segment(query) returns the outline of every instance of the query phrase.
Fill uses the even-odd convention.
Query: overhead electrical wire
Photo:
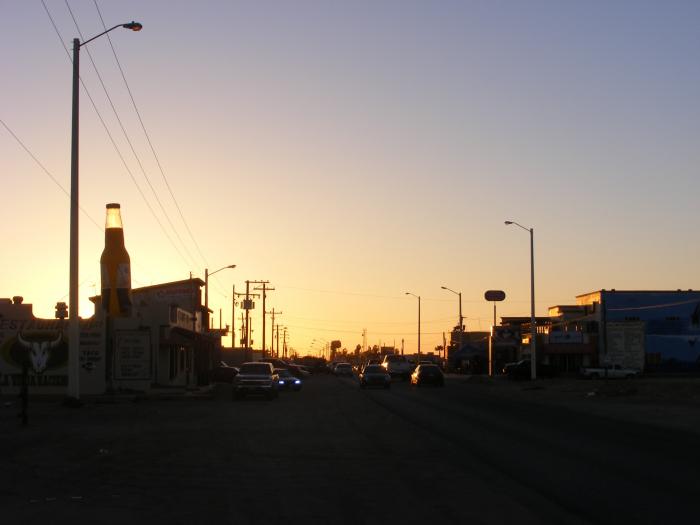
[[[1,118],[0,122],[24,150],[35,162],[41,169],[54,183],[70,200],[70,194],[63,186],[36,157],[23,142]],[[83,207],[79,205],[80,210],[101,232],[103,229],[99,224]]]
[[[149,134],[146,128],[130,87],[109,34],[106,35],[111,49],[125,86],[140,124],[165,184],[181,219],[195,247],[206,267],[210,266],[200,247],[187,222],[171,187],[151,139]],[[106,32],[107,28],[100,10],[97,0],[93,0],[94,4],[103,27]],[[220,293],[227,297],[227,293],[223,291],[221,283],[218,276],[214,276],[214,280],[218,283]],[[183,246],[186,246],[179,234],[168,217],[169,222]]]
[[[111,142],[116,152],[147,207],[153,216],[170,243],[183,260],[188,267],[189,263],[167,233],[163,225],[155,213],[128,166],[102,116],[97,107],[95,102],[81,77],[80,81],[82,86]],[[72,59],[54,20],[44,1],[45,0],[41,0],[44,8],[64,50],[66,53],[70,62],[72,63]]]
[[[88,46],[85,49],[104,92],[125,139],[154,197],[167,221],[190,259],[190,264],[196,265],[195,261],[185,244],[180,237],[169,216],[158,196],[135,149],[124,126],[100,73],[93,58]],[[68,0],[64,1],[82,41],[84,38],[78,23],[70,6]]]

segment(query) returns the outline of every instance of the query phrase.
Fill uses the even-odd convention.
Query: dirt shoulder
[[[589,380],[570,378],[543,379],[533,382],[510,381],[502,377],[467,376],[453,378],[456,382],[469,388],[479,389],[480,393],[529,402],[543,403],[565,407],[571,410],[594,414],[618,420],[650,424],[663,427],[681,429],[700,434],[700,377],[647,377],[628,380]]]

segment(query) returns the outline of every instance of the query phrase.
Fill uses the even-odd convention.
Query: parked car
[[[509,379],[516,380],[526,380],[531,378],[531,362],[528,358],[517,362],[516,364],[507,368],[507,375]],[[555,373],[554,368],[549,365],[542,363],[536,363],[536,375],[543,378],[554,377]]]
[[[302,380],[299,378],[294,376],[289,370],[285,369],[274,369],[278,376],[278,389],[299,391],[302,387]]]
[[[353,371],[352,367],[350,363],[338,363],[333,369],[333,373],[337,376],[353,376]]]
[[[359,376],[360,388],[364,388],[374,386],[382,387],[387,389],[391,387],[391,377],[387,372],[385,368],[377,364],[367,365]]]
[[[509,370],[514,367],[518,365],[519,362],[507,362],[509,363],[505,363],[502,370],[502,374],[505,375],[509,375]]]
[[[430,363],[432,364],[424,364],[418,365],[410,377],[410,382],[411,386],[423,386],[429,384],[442,387],[444,386],[444,375],[441,369],[437,365]]]
[[[624,378],[628,379],[636,377],[640,374],[640,370],[629,368],[616,364],[599,367],[584,367],[580,369],[580,376],[586,378],[593,379],[602,378],[615,379]]]
[[[392,378],[397,377],[404,379],[409,379],[411,374],[415,368],[413,364],[407,360],[404,356],[396,354],[386,354],[381,364]]]
[[[235,377],[238,373],[238,368],[229,365],[222,361],[212,371],[212,382],[232,383]]]
[[[237,400],[251,394],[256,395],[263,395],[269,399],[277,398],[279,377],[275,372],[273,367],[270,363],[260,362],[247,362],[242,364],[233,382],[233,398]]]

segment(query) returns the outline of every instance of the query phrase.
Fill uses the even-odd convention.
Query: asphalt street
[[[213,399],[144,400],[109,403],[90,402],[80,409],[65,408],[54,402],[32,403],[29,426],[23,429],[16,421],[17,405],[0,408],[0,501],[4,523],[514,523],[695,523],[700,492],[697,476],[700,459],[697,433],[617,420],[562,407],[491,395],[488,390],[449,379],[446,388],[410,388],[404,383],[394,383],[389,390],[360,390],[353,379],[314,375],[300,392],[282,392],[277,400],[251,399],[232,402],[229,385],[219,385]]]

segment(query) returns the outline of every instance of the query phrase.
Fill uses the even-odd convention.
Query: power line
[[[25,151],[64,194],[70,199],[70,194],[29,149],[23,142],[9,127],[1,118],[0,122]],[[79,208],[83,213],[99,230],[103,231],[103,229],[91,215],[81,206]]]
[[[112,110],[123,134],[124,138],[129,146],[134,157],[152,193],[162,212],[176,236],[182,245],[186,254],[190,257],[192,263],[196,264],[187,247],[180,237],[169,216],[162,204],[144,168],[140,158],[136,152],[109,93],[93,58],[89,47],[86,46],[86,51]],[[81,31],[78,23],[70,6],[68,0],[64,1],[82,41],[85,40]]]
[[[88,97],[113,146],[123,165],[137,189],[147,207],[153,216],[168,240],[183,260],[186,266],[190,264],[168,234],[159,218],[158,218],[127,164],[113,137],[106,124],[82,78],[80,78],[80,82]],[[68,50],[63,41],[63,39],[44,1],[45,0],[41,0],[44,7],[63,48],[67,55],[70,62],[72,63],[72,59]]]
[[[206,267],[210,266],[198,244],[196,238],[193,234],[186,220],[167,178],[164,170],[152,142],[149,134],[146,128],[124,72],[109,34],[106,34],[116,62],[140,124],[150,148],[165,184],[181,219],[195,247]],[[97,0],[93,0],[100,19],[104,29],[107,29],[98,4]],[[226,298],[226,294],[221,287],[222,286],[218,276],[214,278],[219,286],[220,291]],[[178,231],[173,228],[181,243],[184,243],[177,232]]]

